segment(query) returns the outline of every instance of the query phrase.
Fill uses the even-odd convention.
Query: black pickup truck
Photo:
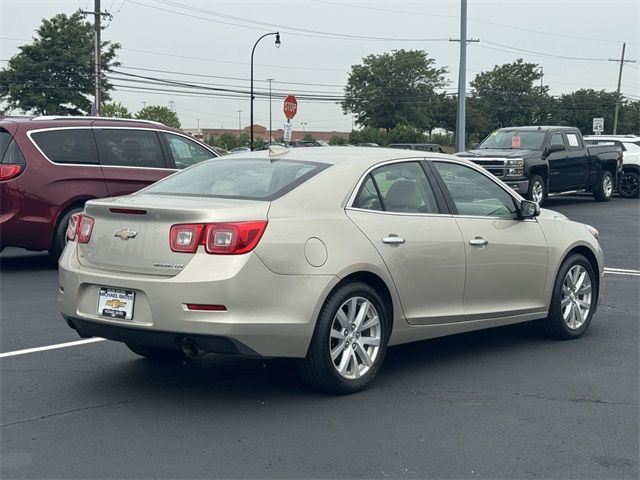
[[[528,126],[504,128],[494,131],[481,142],[475,149],[456,154],[480,165],[498,177],[515,190],[527,198],[542,204],[549,194],[565,193],[583,191],[592,191],[596,201],[609,201],[616,187],[618,178],[622,170],[622,150],[614,145],[585,147],[581,133],[577,128],[556,126]]]

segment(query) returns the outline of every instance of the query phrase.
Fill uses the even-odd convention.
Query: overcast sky
[[[120,43],[121,72],[245,92],[249,87],[251,49],[260,35],[277,30],[281,31],[282,47],[276,50],[273,36],[263,39],[255,50],[255,90],[268,91],[268,78],[273,78],[273,93],[340,97],[352,65],[360,63],[364,56],[399,49],[422,49],[449,71],[449,91],[457,90],[459,45],[448,40],[459,36],[460,0],[423,1],[383,0],[290,0],[286,1],[102,0],[102,8],[114,16],[103,33],[103,39]],[[619,64],[606,59],[620,58],[623,42],[627,42],[626,58],[640,60],[640,2],[636,0],[468,0],[468,35],[481,41],[468,46],[467,81],[477,73],[520,58],[542,65],[545,83],[553,96],[581,88],[616,90]],[[119,77],[113,97],[134,112],[146,104],[174,105],[184,128],[206,128],[238,128],[239,109],[243,127],[249,124],[249,95],[199,96],[186,88],[130,82]],[[93,0],[0,0],[0,67],[6,66],[6,60],[17,53],[17,47],[28,42],[43,19],[61,12],[72,14],[76,9],[93,10]],[[300,130],[304,121],[306,130],[349,131],[353,122],[334,101],[300,101],[293,128]],[[640,100],[640,63],[625,65],[622,83],[623,95]],[[255,99],[255,122],[269,127],[269,100]],[[272,99],[274,130],[283,124],[282,99]],[[182,93],[152,91],[139,88],[181,91]]]

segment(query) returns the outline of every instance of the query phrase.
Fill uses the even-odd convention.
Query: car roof
[[[578,130],[578,127],[562,126],[553,126],[545,125],[543,126],[522,126],[504,127],[499,129],[499,131],[510,131],[514,130],[525,131],[541,131],[546,132],[552,130]]]
[[[6,123],[10,123],[15,124],[26,130],[31,130],[47,128],[65,127],[108,126],[110,127],[117,126],[128,128],[155,128],[185,134],[181,130],[170,127],[158,122],[140,119],[130,119],[110,117],[68,116],[9,116],[7,117],[0,117],[0,126]]]
[[[290,149],[286,152],[278,155],[271,155],[268,150],[241,153],[234,155],[233,159],[249,158],[270,158],[274,161],[282,159],[315,162],[335,165],[340,164],[351,164],[359,169],[368,168],[382,162],[394,160],[427,158],[428,159],[450,159],[462,163],[472,163],[464,159],[437,152],[433,152],[374,147],[358,147],[351,148],[340,146],[331,146],[327,147],[314,147]]]

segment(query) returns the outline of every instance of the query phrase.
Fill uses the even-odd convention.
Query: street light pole
[[[241,133],[241,114],[242,110],[237,110],[238,116],[238,134],[240,137]]]
[[[273,140],[272,129],[272,84],[273,78],[266,79],[269,83],[269,134],[270,132],[269,138],[269,142],[270,144]]]
[[[252,49],[251,56],[251,76],[250,99],[250,148],[253,152],[254,132],[254,120],[253,115],[254,111],[253,107],[254,95],[254,53],[259,41],[268,36],[275,35],[276,37],[275,44],[276,48],[279,48],[281,44],[279,32],[270,32],[272,33],[267,33],[258,38],[254,45]]]

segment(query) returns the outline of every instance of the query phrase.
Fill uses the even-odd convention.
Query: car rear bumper
[[[213,280],[215,274],[207,276],[203,263],[211,261],[211,256],[197,253],[178,275],[167,277],[154,275],[126,274],[85,267],[78,262],[75,242],[71,242],[62,255],[59,267],[59,304],[62,315],[82,336],[102,336],[113,340],[175,349],[183,338],[196,338],[204,343],[200,347],[206,351],[277,357],[305,357],[315,326],[315,321],[323,300],[339,279],[330,275],[278,275],[270,271],[255,254],[248,254],[237,270],[227,277]],[[132,290],[135,294],[132,319],[126,320],[100,316],[97,311],[99,287]],[[190,311],[186,303],[225,305],[225,311]]]

